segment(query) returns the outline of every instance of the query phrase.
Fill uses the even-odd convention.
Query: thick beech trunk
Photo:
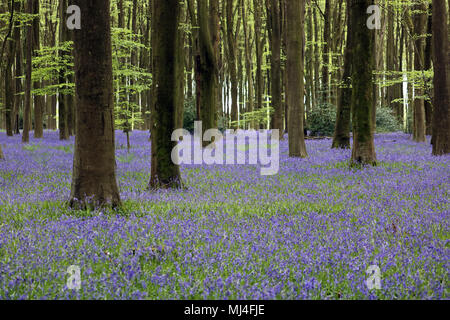
[[[172,162],[171,153],[177,142],[171,141],[172,132],[176,129],[175,117],[180,101],[179,97],[182,93],[181,87],[177,84],[181,77],[183,69],[182,56],[178,54],[178,50],[182,50],[180,45],[178,27],[180,11],[180,4],[178,0],[156,0],[152,2],[153,8],[153,24],[152,28],[153,56],[153,94],[154,98],[151,122],[152,157],[151,170],[150,188],[176,188],[181,187],[182,183],[179,167]]]
[[[373,4],[373,0],[350,0],[350,5],[351,33],[353,47],[352,82],[352,103],[353,125],[353,146],[351,163],[354,165],[376,165],[376,154],[375,154],[372,112],[373,104],[373,75],[375,31],[368,28],[366,24],[367,18],[366,9]]]
[[[110,0],[77,0],[81,10],[82,29],[74,31],[75,74],[76,94],[76,131],[72,186],[70,204],[74,207],[87,207],[110,206],[115,207],[120,205],[120,198],[116,178],[114,115],[111,38],[110,17]]]

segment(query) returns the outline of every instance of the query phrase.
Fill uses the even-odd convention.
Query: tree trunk
[[[373,0],[351,0],[350,15],[350,29],[352,40],[353,49],[352,80],[352,102],[353,124],[353,144],[352,157],[351,161],[352,165],[376,165],[376,157],[374,145],[374,140],[372,115],[373,101],[373,80],[372,76],[374,60],[374,52],[375,32],[366,27],[367,16],[366,11],[369,6],[373,4]]]
[[[431,101],[427,99],[424,102],[425,119],[426,127],[426,135],[432,135],[432,105]],[[427,36],[426,40],[424,56],[424,70],[430,70],[432,66],[431,67],[432,51],[432,36]],[[430,4],[428,9],[429,14],[427,20],[426,34],[432,34],[432,4]],[[425,96],[430,99],[432,98],[432,93],[430,89],[426,83],[425,88]]]
[[[68,115],[67,98],[65,94],[60,90],[58,90],[58,116],[59,136],[60,140],[69,140]],[[68,30],[65,24],[66,11],[67,5],[67,0],[60,0],[59,7],[61,20],[59,26],[59,45],[68,40]],[[66,84],[67,80],[65,76],[64,70],[61,70],[59,76],[59,85]],[[69,54],[63,50],[59,50],[59,55],[61,56]]]
[[[324,103],[328,101],[329,93],[329,54],[330,28],[330,0],[325,0],[324,24],[323,39],[324,47],[323,45],[322,58],[323,63],[322,74],[322,100]]]
[[[232,127],[236,129],[238,126],[238,83],[236,62],[237,44],[236,38],[237,36],[234,29],[234,11],[233,0],[226,0],[226,18],[227,26],[226,31],[227,35],[228,55],[228,66],[230,75],[231,89],[231,115]]]
[[[23,57],[22,50],[23,48],[21,38],[20,22],[16,20],[15,24],[14,35],[13,34],[15,45],[15,87],[14,110],[14,134],[20,134],[20,119],[19,114],[22,107],[23,101],[23,96],[16,93],[22,92],[22,81],[20,77],[22,77],[22,71]],[[14,5],[15,5],[15,12],[19,12],[21,9],[20,3],[16,1]]]
[[[14,107],[14,92],[12,66],[13,66],[15,51],[15,44],[13,40],[8,40],[6,46],[7,46],[6,59],[4,79],[4,87],[5,95],[4,102],[5,116],[5,120],[6,132],[7,136],[13,136],[13,116],[12,118]]]
[[[244,49],[245,57],[245,64],[247,84],[248,91],[247,92],[247,112],[253,112],[254,106],[254,88],[252,71],[253,69],[252,48],[251,41],[250,36],[251,38],[251,26],[246,23],[243,24],[244,36],[244,41],[245,51]],[[243,19],[246,19],[247,14],[245,1],[242,6],[242,15]],[[253,120],[247,124],[250,129],[254,129],[256,125]]]
[[[280,130],[280,140],[283,136],[283,118],[284,112],[282,103],[281,72],[281,23],[280,4],[280,0],[270,0],[270,11],[268,20],[268,24],[270,36],[271,48],[271,57],[270,61],[271,69],[271,91],[273,114],[271,128]]]
[[[34,138],[43,138],[43,111],[44,103],[43,96],[39,95],[34,95]],[[35,57],[40,49],[40,38],[39,34],[40,26],[39,6],[39,1],[33,1],[33,14],[37,15],[33,21],[33,54]],[[33,89],[41,89],[41,82],[36,80],[33,84]]]
[[[340,148],[345,149],[350,148],[350,124],[351,110],[352,96],[351,81],[353,57],[352,52],[353,48],[352,39],[353,32],[352,34],[353,27],[351,26],[350,7],[348,4],[347,8],[347,14],[348,28],[346,44],[344,56],[344,70],[342,78],[343,84],[340,93],[337,108],[337,112],[336,125],[332,144],[332,148]],[[347,0],[348,3],[352,0]]]
[[[422,36],[425,32],[427,18],[426,17],[426,7],[423,3],[414,5],[414,10],[421,11],[425,11],[425,13],[422,12],[418,13],[414,13],[414,38],[415,36],[414,45],[415,49],[414,54],[414,68],[416,72],[424,70],[424,41]],[[413,139],[417,142],[426,142],[426,128],[425,113],[424,100],[423,98],[424,92],[423,88],[417,87],[415,88],[414,113],[414,122]]]
[[[26,37],[25,46],[26,54],[25,87],[25,95],[24,118],[24,126],[22,136],[22,143],[29,143],[29,132],[31,125],[31,116],[30,118],[31,110],[31,90],[32,54],[32,46],[33,38],[32,27],[30,24],[26,29]],[[27,13],[31,14],[33,9],[33,0],[28,0],[27,5]]]
[[[180,45],[178,27],[180,11],[180,4],[178,0],[156,0],[152,2],[153,8],[153,20],[152,33],[153,51],[153,90],[154,96],[152,118],[152,129],[151,133],[152,145],[152,158],[150,188],[177,188],[182,186],[182,184],[179,166],[174,164],[171,158],[172,149],[176,146],[177,142],[171,141],[172,132],[175,130],[175,115],[180,101],[179,96],[181,94],[178,82],[182,75],[182,66],[181,55],[176,51],[181,50]]]
[[[433,0],[433,14],[432,18],[433,28],[433,41],[434,47],[433,51],[434,73],[434,97],[433,104],[434,108],[433,117],[433,155],[442,155],[450,153],[450,114],[449,110],[450,100],[450,76],[449,72],[450,66],[449,54],[450,50],[449,43],[449,37],[447,25],[447,18],[444,0]]]
[[[206,1],[197,1],[198,6],[197,10],[198,16],[198,51],[196,57],[196,84],[198,110],[200,111],[200,117],[202,124],[203,134],[206,130],[218,127],[217,126],[217,118],[216,114],[217,108],[217,76],[218,74],[215,54],[212,39],[208,15],[209,10]],[[210,143],[203,142],[204,147]]]
[[[263,104],[263,76],[262,69],[263,55],[264,37],[261,36],[262,29],[261,14],[261,5],[260,0],[253,0],[254,7],[255,29],[255,40],[256,62],[256,73],[255,77],[256,83],[256,109],[261,109]]]
[[[111,41],[110,12],[110,0],[78,0],[77,4],[81,10],[82,29],[74,31],[75,74],[77,114],[76,119],[76,131],[72,186],[70,203],[72,207],[87,207],[110,206],[115,207],[121,204],[116,178],[114,115]]]
[[[303,129],[304,109],[304,67],[303,62],[304,52],[303,54],[304,43],[303,37],[304,31],[303,27],[304,21],[304,0],[287,0],[287,64],[286,68],[287,76],[287,95],[289,110],[288,124],[289,140],[289,156],[294,157],[306,157],[307,155]]]
[[[317,19],[317,14],[318,8],[314,7],[313,11],[313,15],[314,37],[314,55],[313,53],[314,59],[314,82],[315,90],[316,102],[313,106],[313,107],[317,107],[321,101],[318,101],[321,99],[320,88],[320,61],[319,42],[321,41],[319,38],[319,25]]]
[[[315,103],[315,92],[313,75],[314,73],[314,64],[313,57],[314,53],[312,23],[312,17],[311,4],[310,4],[307,11],[306,18],[307,18],[306,25],[307,42],[305,55],[306,71],[306,76],[305,74],[307,88],[306,111],[307,118],[309,115],[312,107]]]

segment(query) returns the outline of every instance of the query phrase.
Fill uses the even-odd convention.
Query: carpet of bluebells
[[[75,211],[67,208],[72,169],[73,141],[59,142],[57,133],[46,132],[43,141],[32,139],[29,145],[23,145],[19,136],[8,138],[0,132],[0,140],[6,159],[0,162],[0,299],[448,299],[450,258],[449,229],[450,156],[431,157],[431,145],[412,142],[410,136],[402,133],[376,135],[378,166],[361,169],[349,168],[350,150],[330,150],[331,140],[307,140],[308,159],[289,158],[287,139],[280,142],[280,172],[275,176],[261,176],[258,165],[182,165],[181,170],[186,190],[146,191],[150,173],[150,145],[147,132],[134,132],[131,136],[132,149],[127,153],[124,134],[117,131],[117,174],[123,205],[120,210]],[[381,271],[381,289],[369,289],[366,282],[370,275],[366,272],[370,265],[378,265]],[[80,266],[81,273],[81,290],[69,289],[67,268],[72,265]]]

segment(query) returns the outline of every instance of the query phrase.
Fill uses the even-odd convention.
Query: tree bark
[[[347,18],[348,24],[347,41],[344,56],[344,70],[342,78],[342,86],[340,93],[337,107],[336,124],[332,145],[332,148],[340,148],[345,149],[350,148],[350,124],[351,110],[352,96],[351,81],[353,57],[352,53],[353,49],[352,38],[353,32],[352,34],[353,27],[351,26],[350,7],[351,6],[347,5]],[[346,0],[349,4],[351,0]]]
[[[286,68],[287,76],[287,95],[289,110],[288,124],[289,140],[289,157],[307,157],[306,145],[304,138],[303,124],[304,114],[304,65],[303,61],[304,55],[304,42],[303,37],[304,31],[303,27],[304,21],[304,0],[287,0],[287,64]]]
[[[14,126],[14,134],[20,134],[20,121],[19,114],[22,107],[23,101],[23,96],[16,93],[22,92],[22,81],[20,77],[23,75],[22,72],[23,57],[22,50],[23,48],[21,38],[20,22],[16,20],[15,24],[14,35],[13,35],[16,48],[15,49],[15,87],[14,110],[14,120],[13,118]],[[14,3],[15,7],[15,11],[18,12],[21,10],[21,4],[17,1]]]
[[[449,110],[450,100],[450,64],[449,53],[450,49],[449,42],[449,37],[447,25],[447,18],[445,4],[444,0],[433,0],[433,14],[432,19],[433,27],[433,42],[434,46],[433,51],[434,75],[434,97],[433,104],[434,108],[433,117],[433,148],[432,153],[437,156],[450,153],[450,114]]]
[[[350,24],[353,49],[352,78],[352,103],[353,125],[353,142],[352,157],[351,161],[352,165],[376,165],[376,156],[375,152],[372,114],[373,102],[373,78],[372,74],[374,67],[374,52],[375,32],[366,27],[367,16],[366,11],[369,6],[373,4],[373,0],[351,0],[350,15],[351,22]]]
[[[422,12],[418,13],[414,13],[414,53],[414,68],[416,72],[424,70],[424,40],[422,36],[425,32],[426,22],[427,21],[426,14]],[[424,93],[424,89],[416,86],[415,91],[416,98],[414,101],[414,122],[413,139],[417,142],[426,142],[426,125],[424,101],[423,97]],[[414,10],[426,12],[426,6],[422,3],[414,5]]]
[[[150,188],[178,188],[182,186],[181,177],[179,167],[172,162],[171,155],[172,149],[176,146],[177,142],[171,141],[172,132],[175,130],[175,115],[180,101],[179,96],[182,92],[177,80],[182,76],[182,66],[181,55],[176,51],[180,49],[178,26],[180,10],[180,4],[178,0],[155,0],[153,3],[153,25],[152,30],[153,50],[153,91],[154,99],[153,103],[151,141],[152,139],[152,158]]]
[[[38,139],[43,137],[43,111],[44,103],[43,96],[39,95],[34,95],[34,138],[38,138]],[[33,1],[33,12],[36,16],[33,21],[33,54],[35,57],[40,49],[40,28],[39,1]],[[41,89],[41,81],[33,81],[33,89]]]
[[[269,4],[270,12],[268,15],[268,23],[271,46],[271,57],[270,61],[271,69],[271,96],[273,112],[271,128],[280,130],[280,140],[283,136],[283,121],[284,111],[282,103],[281,60],[281,23],[280,4],[280,0],[270,0]]]
[[[59,136],[60,140],[68,140],[69,138],[67,97],[59,88],[58,93],[58,116]],[[66,12],[67,4],[67,0],[59,0],[60,19],[59,28],[59,44],[61,45],[68,40],[68,30],[65,23]],[[59,74],[59,85],[66,84],[67,80],[63,69]],[[69,54],[63,50],[59,50],[59,55],[61,56]]]
[[[227,26],[226,31],[227,35],[228,55],[228,66],[230,75],[231,89],[231,115],[232,127],[236,129],[238,126],[238,82],[236,62],[237,45],[236,40],[238,30],[234,31],[234,11],[233,0],[226,0],[226,18]]]
[[[76,131],[71,198],[70,202],[71,206],[80,208],[106,206],[117,207],[121,204],[116,178],[114,115],[111,38],[110,15],[110,0],[78,0],[77,4],[81,10],[82,28],[74,31],[75,74],[77,114],[76,117]]]
[[[430,70],[432,66],[431,67],[432,51],[432,36],[428,36],[428,34],[432,34],[432,4],[430,3],[428,8],[428,14],[426,32],[427,35],[424,54],[424,70]],[[432,135],[432,105],[431,101],[427,99],[424,102],[425,119],[426,127],[426,135]],[[432,98],[432,94],[427,84],[425,86],[425,96],[430,99]]]
[[[32,54],[32,44],[33,40],[32,27],[30,24],[26,29],[25,49],[26,53],[25,87],[25,95],[24,118],[24,126],[22,136],[22,143],[29,143],[29,133],[31,125],[31,116],[30,118],[31,110],[31,90]],[[27,5],[27,13],[31,14],[33,9],[33,0],[28,0]]]
[[[329,52],[330,30],[330,0],[325,0],[324,24],[323,37],[323,42],[324,44],[322,54],[323,67],[322,68],[322,102],[324,103],[328,102],[329,94]]]
[[[198,7],[197,9],[199,30],[198,28],[198,51],[196,57],[196,92],[198,108],[200,112],[200,117],[202,124],[203,134],[206,130],[218,127],[217,126],[217,118],[216,114],[217,108],[217,89],[218,81],[217,77],[218,73],[216,60],[208,15],[209,10],[206,1],[197,1]],[[204,142],[204,147],[210,143]]]
[[[13,40],[9,39],[6,44],[7,50],[6,55],[6,59],[4,79],[4,90],[5,94],[4,99],[5,121],[6,131],[7,136],[13,136],[13,116],[12,118],[14,107],[14,95],[13,91],[14,89],[13,82],[13,78],[12,67],[14,62],[15,48],[15,44]],[[12,13],[14,16],[14,6],[9,10],[13,10]]]

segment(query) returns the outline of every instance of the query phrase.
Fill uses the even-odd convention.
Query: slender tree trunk
[[[425,32],[427,18],[426,17],[426,7],[423,3],[414,5],[414,10],[422,12],[419,12],[414,13],[414,38],[415,36],[414,45],[415,50],[414,53],[414,68],[417,73],[424,69],[424,41],[422,36]],[[426,128],[424,100],[423,98],[424,92],[423,88],[417,87],[415,88],[414,113],[414,122],[413,139],[417,142],[426,142]]]
[[[396,52],[395,54],[396,45],[394,39],[394,19],[395,15],[394,8],[393,4],[388,3],[387,7],[388,11],[387,16],[387,31],[386,54],[386,72],[393,72],[395,69],[395,64]],[[391,102],[398,97],[395,97],[395,85],[391,85],[386,88],[386,100],[387,106],[391,106],[395,112],[395,105]],[[391,81],[396,77],[388,74],[386,77],[388,81]]]
[[[26,59],[25,82],[25,95],[24,118],[24,126],[22,136],[22,143],[29,143],[29,133],[31,125],[31,116],[30,118],[31,110],[31,90],[32,54],[32,44],[33,40],[32,25],[26,27],[26,39],[25,43],[26,53]],[[33,0],[28,0],[27,5],[27,12],[31,15],[33,8]]]
[[[69,140],[68,116],[67,96],[60,90],[58,90],[58,116],[59,136],[60,140]],[[68,40],[68,30],[65,23],[67,3],[67,0],[59,0],[60,19],[59,26],[59,44],[61,44]],[[59,85],[66,84],[67,80],[65,75],[64,70],[61,70],[59,76]],[[60,57],[69,54],[61,49],[59,52]]]
[[[228,66],[230,75],[231,89],[231,115],[232,127],[236,129],[238,126],[238,82],[236,61],[237,45],[236,36],[234,28],[234,11],[233,0],[226,0],[226,17],[227,27],[226,31],[227,35],[228,55]]]
[[[434,73],[434,97],[433,104],[434,108],[433,117],[433,155],[442,155],[450,153],[450,113],[449,109],[450,101],[450,64],[449,53],[450,51],[446,12],[444,0],[433,0],[433,14],[432,18],[433,28],[433,41],[434,47],[433,51]]]
[[[245,57],[245,64],[247,84],[248,91],[247,94],[247,112],[253,112],[254,106],[254,88],[252,71],[253,69],[252,48],[251,41],[250,36],[251,38],[251,27],[247,23],[243,23],[244,37],[244,41],[245,51],[244,49]],[[242,16],[245,20],[247,15],[246,12],[246,3],[244,2],[242,6]],[[254,129],[256,124],[252,121],[248,125],[250,129]]]
[[[289,111],[288,123],[289,141],[289,156],[294,157],[306,157],[307,155],[303,129],[304,109],[304,76],[303,54],[304,42],[303,37],[304,31],[303,27],[304,21],[304,0],[287,0],[287,66],[286,70],[287,74],[287,92]]]
[[[7,136],[13,136],[13,116],[12,118],[14,107],[14,96],[13,89],[14,91],[13,80],[13,76],[12,67],[14,62],[15,48],[15,44],[13,40],[8,40],[6,45],[7,49],[6,56],[5,72],[4,77],[4,88],[5,94],[4,98],[5,120],[6,132]]]
[[[40,95],[34,95],[34,138],[43,138],[43,117],[44,97]],[[40,24],[39,5],[40,7],[39,1],[33,1],[33,12],[36,16],[33,21],[33,54],[35,57],[40,49]],[[34,81],[33,86],[34,89],[41,89],[41,81]]]
[[[151,171],[150,188],[176,188],[181,187],[182,183],[179,167],[173,163],[171,157],[172,150],[178,143],[170,140],[175,127],[175,116],[178,107],[177,104],[180,100],[178,96],[182,93],[178,84],[179,79],[182,75],[182,63],[181,58],[177,51],[181,49],[180,45],[178,28],[180,11],[180,4],[178,0],[155,0],[153,3],[153,25],[152,29],[153,55],[153,89],[154,97],[152,117],[152,129],[151,133],[152,145],[152,164]]]
[[[72,207],[103,206],[110,206],[115,207],[121,204],[116,178],[114,115],[111,38],[110,15],[110,0],[77,0],[77,4],[81,10],[82,29],[74,31],[75,75],[77,112],[76,119],[76,131],[71,198],[70,203]]]
[[[307,21],[306,22],[306,30],[307,40],[305,56],[306,62],[305,60],[306,66],[306,80],[307,92],[306,113],[307,117],[308,117],[312,108],[315,104],[315,92],[313,74],[314,76],[314,52],[312,24],[312,19],[311,0],[309,0],[309,4],[306,16]]]
[[[323,42],[324,44],[322,54],[323,67],[322,70],[322,98],[323,102],[328,102],[329,94],[329,53],[330,31],[330,0],[325,0],[324,24],[323,37]]]
[[[353,49],[352,66],[352,103],[353,125],[353,140],[352,159],[350,163],[360,165],[376,165],[376,155],[375,153],[372,115],[373,101],[373,79],[372,74],[374,67],[374,52],[375,32],[366,27],[367,16],[366,11],[369,6],[373,4],[373,0],[351,0],[350,13],[350,29],[352,40]]]
[[[255,77],[256,81],[256,109],[261,109],[263,104],[263,73],[262,71],[263,53],[264,37],[261,36],[262,28],[261,23],[262,25],[261,18],[261,5],[260,0],[253,0],[254,7],[255,29],[255,40],[256,62],[256,73]]]
[[[22,53],[22,44],[21,37],[20,22],[16,20],[15,24],[14,35],[13,35],[16,48],[15,49],[15,87],[14,110],[14,134],[20,134],[20,119],[19,114],[23,104],[23,96],[16,93],[22,92],[22,82],[21,78],[23,74],[22,73],[23,56]],[[19,2],[14,3],[15,7],[15,11],[18,12],[21,10],[21,6]]]
[[[319,29],[320,29],[317,18],[317,12],[318,10],[315,6],[313,10],[313,14],[314,38],[314,83],[315,89],[316,103],[313,107],[317,107],[321,101],[318,101],[322,99],[322,95],[320,89],[321,88],[320,81],[320,59],[319,42],[321,41],[319,38]]]
[[[432,106],[431,101],[427,99],[424,102],[425,119],[426,127],[426,135],[432,135]],[[427,36],[426,41],[424,55],[424,70],[431,70],[432,48],[432,36]],[[427,20],[426,34],[432,34],[432,4],[430,4],[428,10],[429,14]],[[425,85],[425,96],[430,99],[432,98],[432,93],[427,85]]]

